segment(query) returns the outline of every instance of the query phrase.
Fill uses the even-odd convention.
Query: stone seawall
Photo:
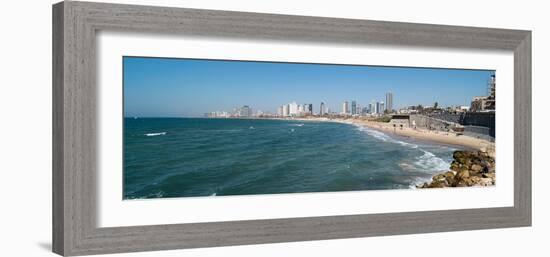
[[[448,131],[452,126],[453,128],[454,123],[444,120],[442,120],[435,118],[423,115],[410,115],[410,126],[413,127],[415,126],[421,128],[426,128],[431,130]]]
[[[489,128],[489,134],[491,137],[495,137],[495,113],[493,112],[466,112],[460,124],[467,126],[469,125],[472,126],[486,127]]]
[[[472,126],[472,130],[469,132],[492,136],[490,137],[495,137],[495,112],[466,112],[464,113],[454,114],[448,113],[436,114],[432,114],[428,115],[428,117],[436,119],[460,124],[464,126]],[[482,127],[489,128],[486,130],[476,129],[476,127]]]

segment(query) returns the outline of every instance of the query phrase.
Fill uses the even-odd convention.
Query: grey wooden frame
[[[531,225],[531,31],[434,25],[375,21],[250,13],[66,1],[53,5],[53,251],[62,255],[78,255],[251,244],[419,233],[527,226]],[[233,37],[249,39],[358,44],[375,44],[514,51],[514,87],[515,93],[514,134],[514,207],[508,207],[381,214],[353,215],[203,223],[101,228],[96,226],[96,99],[96,33],[100,30],[166,33],[200,36]]]

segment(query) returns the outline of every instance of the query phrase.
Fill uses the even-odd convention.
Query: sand
[[[317,118],[314,117],[310,118],[299,118],[293,120],[316,121],[326,121],[339,122],[364,126],[383,132],[389,135],[395,135],[444,144],[460,146],[477,150],[486,151],[490,156],[494,157],[495,143],[483,139],[457,134],[453,132],[447,132],[423,129],[422,128],[394,127],[393,124],[382,122],[369,121],[357,119],[337,119]]]

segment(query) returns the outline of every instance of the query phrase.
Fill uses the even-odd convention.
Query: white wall
[[[0,52],[1,50],[0,105],[0,195],[3,199],[0,214],[0,256],[54,256],[49,251],[51,244],[51,16],[51,0],[21,1],[2,2]],[[533,212],[533,228],[521,228],[398,236],[246,246],[125,254],[116,256],[346,256],[388,255],[405,256],[548,256],[547,240],[550,233],[550,210],[548,198],[550,194],[550,174],[545,162],[544,144],[548,142],[548,136],[543,134],[545,121],[535,118],[533,125]],[[254,1],[250,0],[210,0],[176,1],[128,0],[124,2],[165,4],[199,8],[367,19],[524,29],[533,30],[533,116],[541,115],[547,104],[545,100],[548,96],[550,80],[547,74],[550,43],[550,27],[544,21],[548,22],[548,8],[543,1],[439,1],[414,0],[387,1],[341,0],[335,1],[301,0]]]

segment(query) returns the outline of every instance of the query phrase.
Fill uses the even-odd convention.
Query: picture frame
[[[330,239],[438,232],[531,226],[531,31],[377,21],[283,15],[100,3],[65,1],[53,6],[53,236],[53,252],[66,256],[174,249]],[[97,182],[96,111],[97,96],[96,87],[96,33],[102,30],[176,34],[266,40],[285,40],[322,43],[371,44],[458,49],[493,50],[514,51],[514,207],[507,207],[332,216],[178,224],[119,227],[98,227],[96,223],[97,204],[96,199]]]

